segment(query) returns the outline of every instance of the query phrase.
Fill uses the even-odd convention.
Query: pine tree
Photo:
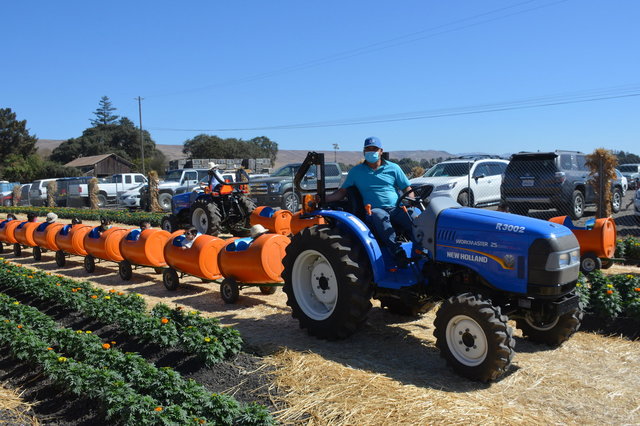
[[[117,109],[112,106],[111,102],[108,96],[103,96],[100,100],[98,109],[93,113],[97,118],[90,120],[91,124],[96,127],[112,124],[114,124],[118,119],[120,117],[111,113]]]

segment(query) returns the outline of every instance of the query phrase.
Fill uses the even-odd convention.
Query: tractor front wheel
[[[512,329],[507,323],[508,318],[502,315],[499,307],[492,304],[490,300],[485,300],[482,296],[469,293],[465,293],[460,295],[451,297],[442,304],[436,315],[434,336],[441,355],[454,370],[459,374],[470,379],[485,382],[496,380],[506,373],[510,366],[514,353],[515,341],[512,336]]]
[[[284,280],[283,290],[288,296],[287,304],[292,308],[292,316],[298,319],[301,328],[306,328],[309,334],[325,339],[332,340],[345,338],[352,334],[363,324],[372,305],[370,299],[372,295],[371,274],[369,261],[358,240],[352,240],[348,234],[341,235],[339,229],[325,226],[315,226],[303,230],[292,238],[283,261],[284,270],[282,276]]]
[[[562,315],[544,319],[538,318],[529,311],[523,318],[516,319],[516,325],[522,332],[525,337],[534,342],[546,344],[554,347],[559,346],[570,338],[580,327],[583,316],[582,308],[578,307]]]

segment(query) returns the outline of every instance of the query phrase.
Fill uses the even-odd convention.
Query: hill
[[[396,151],[392,150],[390,153],[391,158],[410,158],[418,161],[422,159],[446,158],[455,156],[445,151],[431,150],[400,150]],[[362,151],[327,151],[318,151],[324,153],[327,161],[334,161],[334,157],[339,162],[346,164],[356,164],[363,160]],[[306,150],[280,150],[277,157],[275,167],[279,167],[288,163],[299,162],[303,161],[308,151]],[[59,140],[39,139],[35,145],[38,149],[38,153],[42,158],[47,158],[56,147],[61,144],[65,140]],[[165,145],[157,144],[157,148],[166,156],[169,161],[186,157],[182,152],[183,145]]]

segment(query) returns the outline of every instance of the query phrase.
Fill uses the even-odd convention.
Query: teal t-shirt
[[[397,164],[384,160],[378,169],[374,170],[364,163],[357,165],[350,170],[345,181],[342,186],[343,189],[355,185],[361,193],[365,205],[370,204],[372,208],[382,208],[394,207],[399,197],[398,190],[402,191],[411,184],[401,169]]]

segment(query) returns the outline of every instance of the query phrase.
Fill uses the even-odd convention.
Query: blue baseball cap
[[[364,144],[364,148],[366,148],[372,146],[382,149],[382,144],[379,138],[373,136],[365,139]]]

